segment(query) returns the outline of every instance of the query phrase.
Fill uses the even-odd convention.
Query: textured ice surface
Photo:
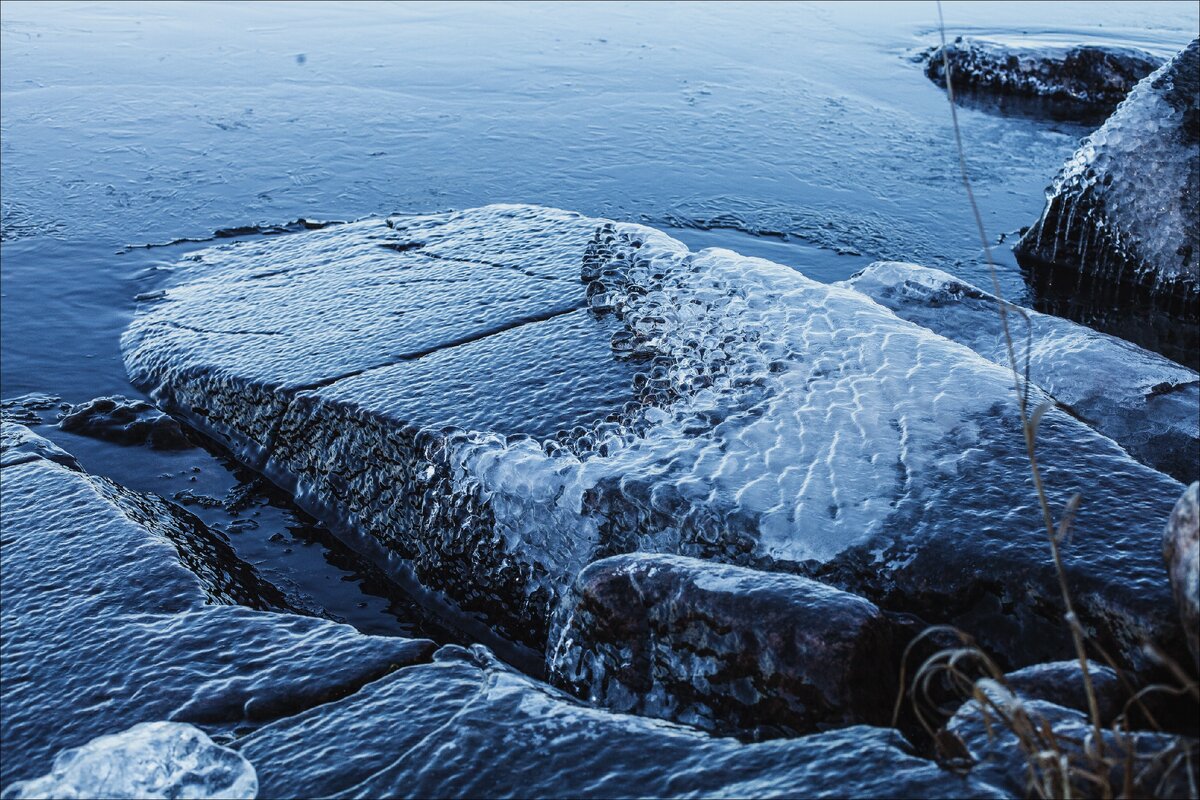
[[[156,798],[185,800],[206,798],[251,799],[257,795],[258,782],[254,767],[239,753],[216,744],[202,731],[190,724],[165,722],[146,722],[119,733],[97,737],[81,747],[70,749],[57,754],[51,773],[39,778],[18,782],[7,788],[3,797],[12,799],[55,798],[66,800],[90,798]]]
[[[926,56],[925,73],[936,83],[945,87],[945,60],[949,61],[956,99],[973,92],[1045,99],[1052,102],[1047,109],[1053,116],[1106,115],[1121,101],[1137,82],[1160,65],[1163,59],[1133,48],[1087,45],[1069,47],[1044,44],[1016,46],[979,39],[960,40],[931,50]]]
[[[449,646],[440,649],[433,663],[404,668],[344,700],[268,725],[238,741],[235,746],[257,767],[263,797],[330,796],[359,797],[689,797],[1000,796],[995,789],[953,775],[902,751],[898,735],[884,729],[860,726],[794,739],[747,745],[659,721],[589,708],[497,662],[484,649]]]
[[[311,617],[257,611],[231,602],[278,608],[283,598],[234,557],[227,544],[192,517],[158,499],[125,490],[109,482],[41,458],[3,466],[2,508],[4,547],[0,585],[4,679],[0,687],[0,732],[5,754],[0,761],[0,786],[48,772],[53,753],[85,744],[89,738],[155,720],[190,722],[225,731],[248,727],[340,697],[404,664],[426,659],[434,646],[426,641],[361,636],[350,627]]]
[[[19,464],[43,459],[58,463],[77,471],[81,467],[73,456],[43,437],[34,433],[23,425],[7,421],[0,421],[0,467],[7,467]]]
[[[552,682],[607,708],[679,721],[705,729],[761,738],[858,723],[889,724],[904,641],[894,634],[892,623],[869,601],[800,576],[772,573],[676,556],[638,553],[602,559],[582,570],[565,601],[561,623],[552,633],[546,661]]]
[[[1070,411],[1126,448],[1135,458],[1184,482],[1194,480],[1200,470],[1200,374],[1164,357],[1117,338],[1061,318],[1026,310],[1009,314],[1009,323],[1021,369],[1028,354],[1030,378]],[[877,262],[847,281],[846,285],[866,294],[901,317],[965,345],[994,363],[1007,367],[1009,361],[995,296],[939,270],[898,262]]]
[[[1145,288],[1171,299],[1176,312],[1195,323],[1200,289],[1200,151],[1200,40],[1195,40],[1177,56],[1140,82],[1102,127],[1085,140],[1052,183],[1043,215],[1017,244],[1017,255],[1032,268],[1067,267],[1078,274],[1079,289],[1095,281]]]
[[[181,269],[179,285],[137,315],[123,342],[130,375],[160,402],[227,442],[316,513],[366,535],[358,544],[404,558],[420,579],[517,640],[541,647],[556,598],[579,569],[598,557],[637,550],[673,553],[820,576],[881,603],[964,624],[1016,664],[1065,653],[1055,582],[1046,552],[1006,369],[905,320],[850,289],[819,284],[784,266],[715,249],[694,254],[657,231],[533,207],[494,206],[459,213],[368,222],[204,253]],[[1059,508],[1076,489],[1087,497],[1065,558],[1080,611],[1102,640],[1136,660],[1139,636],[1176,637],[1155,540],[1180,484],[1131,460],[1116,444],[1060,411],[1050,411],[1042,422],[1041,445],[1052,502]],[[589,335],[608,339],[606,358]]]

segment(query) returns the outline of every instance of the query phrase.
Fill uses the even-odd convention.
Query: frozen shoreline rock
[[[1197,668],[1200,669],[1200,482],[1194,482],[1188,487],[1175,505],[1163,536],[1163,554],[1188,646]]]
[[[4,467],[3,664],[0,715],[5,752],[0,775],[3,796],[252,796],[256,784],[261,797],[497,796],[554,797],[846,795],[995,797],[1001,794],[987,785],[951,774],[908,752],[898,732],[859,726],[800,739],[748,745],[662,722],[593,709],[498,662],[484,647],[437,649],[429,641],[367,636],[325,620],[219,604],[211,586],[181,565],[175,543],[160,531],[182,524],[186,514],[156,510],[151,521],[134,512],[153,500],[42,458]]]
[[[60,419],[59,426],[62,430],[122,444],[137,444],[148,443],[152,448],[169,450],[189,448],[193,446],[187,439],[178,422],[152,405],[144,401],[117,396],[97,398],[71,407]]]
[[[1009,322],[1019,363],[1023,364],[1030,336],[1029,371],[1031,380],[1101,433],[1117,441],[1138,460],[1184,482],[1195,480],[1200,472],[1200,374],[1165,357],[1074,322],[1024,309],[1030,325],[1017,312],[1009,312]],[[904,318],[962,344],[1003,367],[1009,364],[995,296],[942,271],[899,262],[876,262],[845,282]]]
[[[1194,328],[1200,316],[1200,222],[1195,211],[1200,198],[1200,42],[1195,40],[1175,57],[1141,81],[1108,120],[1082,144],[1048,189],[1047,204],[1039,220],[1024,234],[1014,249],[1021,264],[1033,274],[1032,282],[1039,294],[1097,295],[1097,305],[1115,304],[1130,314],[1140,313],[1136,302],[1146,302],[1180,320],[1179,325]],[[1197,341],[1184,330],[1178,343],[1180,352]]]
[[[633,554],[596,561],[581,572],[559,613],[562,618],[552,635],[547,659],[550,681],[606,708],[678,721],[707,730],[764,738],[857,723],[890,724],[902,647],[888,619],[869,601],[799,576],[763,572],[676,556]]]
[[[6,752],[0,763],[0,786],[49,772],[51,755],[139,723],[164,720],[199,724],[211,732],[231,733],[344,696],[401,665],[429,659],[432,642],[363,636],[348,626],[312,617],[262,611],[231,603],[244,603],[267,609],[287,609],[284,597],[233,556],[229,546],[190,515],[154,496],[137,493],[43,457],[3,465],[4,568],[0,576],[3,682],[0,686],[0,733]]]
[[[1161,64],[1163,59],[1133,48],[1090,45],[1065,46],[1047,45],[1012,46],[985,40],[959,38],[943,47],[931,48],[925,55],[925,75],[942,87],[946,86],[945,61],[949,61],[956,99],[968,99],[970,93],[999,97],[1035,98],[1042,101],[1047,115],[1057,118],[1102,118],[1113,110],[1137,83]]]
[[[140,309],[122,343],[132,380],[167,409],[220,440],[382,564],[411,569],[418,580],[517,641],[541,650],[557,600],[581,568],[602,557],[632,551],[674,553],[819,578],[892,609],[962,625],[1013,667],[1070,654],[1006,371],[969,350],[899,318],[855,291],[815,283],[790,268],[716,249],[695,253],[655,230],[528,206],[494,206],[459,213],[369,221],[196,253],[161,300]],[[1134,664],[1142,663],[1140,639],[1179,640],[1157,546],[1164,508],[1178,496],[1180,484],[1131,460],[1115,443],[1054,409],[1042,421],[1040,447],[1055,508],[1078,489],[1088,494],[1064,558],[1080,614],[1102,643]]]

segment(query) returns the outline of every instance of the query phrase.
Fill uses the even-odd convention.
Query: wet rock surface
[[[372,221],[204,252],[182,267],[178,284],[140,312],[123,340],[129,373],[156,401],[213,435],[382,562],[406,561],[418,579],[516,641],[541,649],[557,599],[580,569],[600,557],[638,550],[679,554],[820,578],[886,607],[964,626],[1011,667],[1070,654],[1006,370],[889,312],[855,291],[814,283],[789,268],[719,250],[694,253],[656,231],[534,207],[497,206],[451,214]],[[1102,643],[1128,662],[1141,663],[1140,640],[1180,641],[1156,545],[1164,510],[1178,495],[1180,484],[1131,460],[1116,444],[1060,411],[1042,419],[1039,447],[1056,508],[1077,488],[1087,495],[1064,558],[1081,617]],[[439,402],[441,387],[461,373],[486,386],[458,405]]]
[[[66,431],[94,437],[121,444],[149,444],[152,448],[168,450],[189,448],[194,446],[186,437],[178,422],[152,405],[144,401],[117,396],[97,398],[71,407],[59,420],[59,427]]]
[[[1041,101],[1038,107],[1045,115],[1058,119],[1104,119],[1138,82],[1161,64],[1162,59],[1136,49],[1087,45],[1069,47],[1048,45],[1013,46],[985,40],[959,38],[955,42],[931,49],[924,55],[926,76],[939,85],[946,86],[946,64],[948,60],[956,100],[979,101],[980,97],[1035,99]]]
[[[1188,646],[1196,666],[1200,670],[1200,482],[1195,482],[1188,487],[1173,509],[1163,537],[1163,554]]]
[[[264,727],[236,743],[237,748],[258,768],[262,797],[309,795],[358,797],[415,796],[763,797],[768,796],[1000,796],[1000,791],[979,782],[958,777],[904,751],[901,736],[883,729],[860,726],[788,740],[747,745],[667,723],[589,708],[499,663],[484,649],[447,646],[440,650],[431,664],[407,667],[344,700]]]
[[[679,721],[707,730],[761,738],[858,723],[889,724],[899,668],[899,643],[887,618],[869,601],[799,576],[764,572],[681,557],[635,554],[599,560],[582,571],[560,610],[562,621],[552,635],[547,658],[550,681],[607,708]]]
[[[75,457],[45,438],[34,433],[25,426],[4,420],[0,425],[0,467],[15,466],[19,464],[41,460],[51,461],[74,470],[82,469]]]
[[[1116,441],[1138,460],[1183,482],[1195,480],[1200,472],[1200,374],[1169,359],[1122,340],[1065,319],[1014,307],[1007,315],[1020,370],[1028,359],[1029,377],[1059,403],[1100,432]],[[901,262],[876,262],[847,281],[846,285],[871,297],[901,317],[965,345],[996,364],[1009,365],[996,296],[941,271]]]
[[[1078,660],[1037,664],[1009,673],[1003,677],[1010,690],[1024,698],[1043,701],[1085,713],[1089,713],[1089,703],[1082,678],[1083,674]],[[1089,660],[1088,670],[1102,723],[1108,725],[1122,710],[1126,698],[1117,673],[1112,669]]]
[[[1061,784],[1047,781],[1046,776],[1054,773],[1059,756],[1077,773],[1086,770],[1101,777],[1116,791],[1127,785],[1129,797],[1188,797],[1196,775],[1194,765],[1200,746],[1195,738],[1151,731],[1116,732],[1102,728],[1103,747],[1111,763],[1102,767],[1084,756],[1095,740],[1094,729],[1085,713],[1042,700],[1026,697],[988,679],[978,684],[988,703],[973,699],[964,704],[944,728],[963,745],[971,767],[968,775],[1015,796],[1029,796],[1031,778],[1044,787],[1059,787],[1054,794],[1066,793]],[[1028,735],[1029,726],[1006,724],[1003,719],[1025,719],[1039,729],[1047,725],[1053,733],[1039,738]],[[1077,794],[1098,788],[1094,782],[1078,779],[1072,791]],[[1031,776],[1030,763],[1039,767]]]
[[[49,773],[53,754],[142,722],[165,720],[203,725],[209,734],[224,736],[341,697],[407,663],[428,660],[432,642],[364,636],[345,625],[293,613],[270,613],[231,603],[291,611],[280,592],[261,582],[247,564],[229,562],[224,543],[187,514],[155,497],[139,494],[44,458],[3,466],[4,567],[0,582],[4,636],[0,648],[6,677],[0,690],[0,728],[6,755],[0,762],[0,785]]]
[[[1200,306],[1200,226],[1195,211],[1200,194],[1200,52],[1200,40],[1195,40],[1174,58],[1140,82],[1110,118],[1083,143],[1052,183],[1043,214],[1014,247],[1020,264],[1035,275],[1030,284],[1042,294],[1094,295],[1096,307],[1115,306],[1129,314],[1138,313],[1137,302],[1144,302],[1178,320],[1179,333],[1171,340],[1157,342],[1157,348],[1195,365],[1195,327]]]

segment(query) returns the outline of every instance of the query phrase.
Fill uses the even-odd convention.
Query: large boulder
[[[1113,110],[1136,84],[1160,65],[1163,59],[1134,48],[1093,45],[1062,46],[1049,44],[1017,46],[981,39],[959,37],[953,42],[924,53],[926,76],[939,85],[946,86],[946,65],[948,61],[956,100],[968,100],[984,96],[1001,100],[1012,98],[1040,101],[1040,108],[1049,116],[1056,118],[1102,119]],[[1011,107],[1000,102],[1001,109]]]
[[[1187,488],[1174,507],[1163,536],[1163,553],[1173,591],[1188,645],[1198,670],[1200,670],[1200,482],[1194,482]]]
[[[1041,524],[1008,371],[955,343],[905,321],[853,290],[820,284],[789,268],[717,249],[694,253],[657,231],[535,207],[494,206],[465,212],[376,220],[205,251],[181,265],[178,283],[137,314],[122,343],[130,377],[159,403],[218,439],[395,573],[403,569],[512,639],[542,649],[557,601],[583,566],[601,557],[634,551],[672,553],[820,578],[881,605],[964,626],[1012,666],[1069,655],[1059,590]],[[1134,461],[1116,444],[1059,410],[1043,417],[1038,446],[1056,510],[1078,489],[1087,493],[1064,564],[1084,626],[1127,662],[1142,662],[1142,639],[1179,640],[1157,546],[1164,508],[1179,495],[1179,483]]]
[[[1119,304],[1127,315],[1141,315],[1140,300],[1182,321],[1164,332],[1170,337],[1152,346],[1195,363],[1195,326],[1200,314],[1200,217],[1195,213],[1200,199],[1200,38],[1139,83],[1103,126],[1085,140],[1048,189],[1047,204],[1040,218],[1022,237],[1014,249],[1019,260],[1032,274],[1032,285],[1041,294],[1095,295],[1097,306]]]
[[[1200,373],[1131,343],[1068,320],[1027,309],[1009,307],[1008,320],[1020,371],[1024,372],[1027,363],[1029,378],[1069,411],[1121,445],[1138,460],[1185,482],[1200,478]],[[996,296],[941,271],[901,262],[876,262],[846,281],[846,285],[864,293],[902,317],[965,345],[997,365],[1010,366]]]
[[[548,650],[547,665],[551,681],[608,708],[684,722],[704,729],[762,738],[856,723],[887,724],[892,714],[902,645],[885,615],[869,601],[804,577],[760,571],[676,556],[631,554],[596,561],[581,572],[564,604]]]
[[[0,786],[51,772],[51,757],[60,750],[83,746],[96,736],[115,733],[139,723],[166,720],[203,725],[211,735],[230,735],[348,694],[405,664],[429,660],[432,642],[363,636],[348,626],[313,617],[255,609],[289,610],[282,595],[234,557],[227,543],[181,509],[44,457],[5,461],[1,474],[5,565],[0,575],[3,681],[0,685],[0,734],[5,746],[0,764]],[[4,446],[14,441],[5,425]],[[41,437],[26,431],[22,443]]]

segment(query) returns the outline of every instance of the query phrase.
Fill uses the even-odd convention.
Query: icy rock
[[[363,636],[347,626],[312,617],[266,612],[230,603],[287,611],[286,598],[235,557],[227,542],[191,515],[151,495],[142,495],[44,458],[4,464],[0,502],[4,534],[3,569],[0,573],[0,657],[5,675],[0,687],[0,736],[5,746],[0,764],[0,786],[48,772],[54,752],[83,745],[99,730],[118,730],[149,721],[191,722],[220,732],[258,724],[341,697],[403,665],[428,659],[433,647],[431,642]]]
[[[1026,698],[1044,701],[1082,712],[1089,712],[1089,706],[1081,668],[1077,659],[1032,665],[1005,675],[1005,682],[1012,691]],[[1124,694],[1117,673],[1109,667],[1089,661],[1088,670],[1102,723],[1106,725],[1123,711]]]
[[[136,444],[149,443],[151,447],[164,450],[185,449],[192,447],[177,421],[145,401],[116,396],[97,398],[70,408],[58,422],[61,430],[123,444]]]
[[[1163,553],[1187,642],[1198,669],[1200,669],[1200,482],[1194,482],[1187,488],[1174,507],[1163,538]]]
[[[1136,49],[1093,45],[1063,46],[1012,46],[980,39],[960,39],[952,43],[931,49],[926,55],[925,74],[943,88],[946,84],[946,60],[950,67],[956,99],[968,99],[971,93],[993,96],[1035,98],[1046,102],[1045,111],[1056,118],[1102,118],[1113,110],[1137,83],[1161,64],[1162,59]]]
[[[233,745],[257,767],[262,797],[330,796],[345,797],[826,797],[994,797],[1002,793],[977,781],[960,778],[906,752],[894,730],[857,726],[794,739],[748,744],[656,720],[604,711],[582,704],[499,663],[485,649],[448,646],[438,652],[433,663],[406,667],[345,699],[265,726]]]
[[[48,460],[75,470],[82,470],[74,457],[50,441],[34,433],[25,426],[4,420],[0,425],[0,467],[6,467],[37,460]]]
[[[983,679],[976,685],[990,702],[985,704],[974,698],[965,703],[945,726],[945,731],[960,742],[973,765],[968,775],[1016,796],[1028,796],[1029,764],[1034,755],[1011,724],[1006,724],[1004,719],[1028,719],[1037,729],[1047,725],[1053,733],[1054,746],[1077,770],[1090,769],[1108,779],[1111,787],[1123,787],[1125,759],[1127,754],[1133,766],[1130,779],[1133,797],[1187,797],[1189,784],[1194,786],[1196,757],[1200,754],[1200,743],[1189,737],[1150,731],[1136,731],[1118,736],[1109,729],[1102,729],[1104,750],[1116,762],[1107,770],[1089,765],[1085,754],[1089,740],[1096,738],[1087,714],[1046,701],[1028,698],[990,679]],[[1054,772],[1055,762],[1045,741],[1034,742],[1025,738],[1043,760],[1039,762],[1045,772]],[[1094,784],[1081,782],[1074,790],[1081,795],[1096,789]]]
[[[42,393],[30,393],[0,401],[0,420],[28,426],[35,426],[42,423],[42,412],[54,409],[64,410],[70,407],[69,404],[63,403],[59,397]]]
[[[1063,406],[1124,447],[1133,457],[1182,481],[1196,480],[1200,471],[1200,374],[1167,358],[1070,320],[1010,306],[1008,320],[1020,369],[1028,361],[1030,378]],[[900,262],[876,262],[844,283],[863,293],[902,317],[967,346],[995,364],[1010,365],[996,297],[943,271]]]
[[[1033,284],[1043,293],[1051,289],[1074,294],[1113,294],[1128,314],[1140,313],[1131,306],[1131,298],[1144,298],[1182,320],[1182,325],[1195,326],[1200,306],[1200,216],[1196,212],[1200,197],[1200,38],[1138,84],[1107,121],[1082,144],[1048,189],[1047,204],[1040,219],[1026,232],[1014,249],[1022,265],[1033,273]]]
[[[817,577],[879,604],[962,625],[1012,667],[1069,656],[1057,580],[1048,556],[1007,371],[968,349],[899,318],[854,290],[816,283],[790,268],[718,249],[694,253],[658,231],[529,206],[492,206],[465,212],[376,220],[201,252],[183,266],[164,299],[140,310],[122,342],[128,373],[157,403],[218,439],[385,565],[405,560],[418,580],[514,640],[542,649],[557,601],[583,566],[602,557],[633,551],[672,553]],[[1054,507],[1087,490],[1064,561],[1082,620],[1113,653],[1140,664],[1142,639],[1175,640],[1180,636],[1157,550],[1164,508],[1179,495],[1179,483],[1132,460],[1119,446],[1059,410],[1042,418],[1039,446]]]
[[[708,730],[763,738],[856,723],[889,724],[900,662],[891,625],[871,602],[800,576],[764,572],[677,556],[630,554],[596,561],[580,573],[559,614],[563,618],[552,635],[547,659],[551,682],[610,709],[678,721]]]
[[[237,752],[216,744],[202,731],[189,724],[165,722],[140,723],[124,732],[97,737],[81,747],[69,749],[56,755],[51,773],[41,777],[13,784],[4,793],[5,800],[30,800],[34,798],[163,798],[180,799],[227,798],[231,800],[256,798],[258,783],[254,767]]]

